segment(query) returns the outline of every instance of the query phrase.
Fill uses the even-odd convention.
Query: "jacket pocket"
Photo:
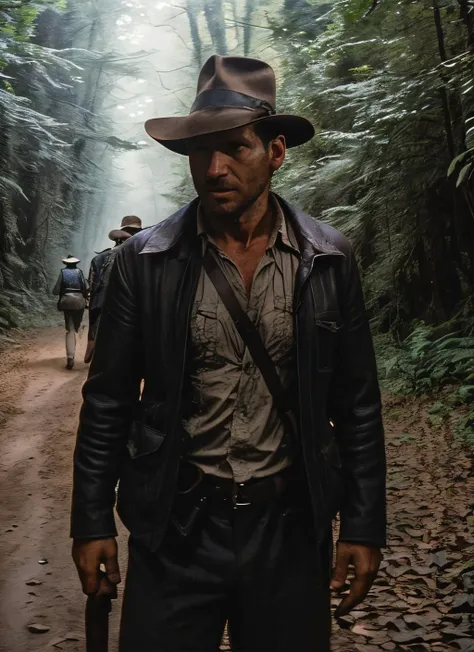
[[[133,460],[138,459],[143,456],[158,451],[162,444],[164,439],[164,434],[147,424],[135,421],[133,423],[129,439],[127,443],[127,447],[130,456]]]
[[[127,444],[128,454],[128,459],[125,466],[129,476],[128,480],[133,484],[138,485],[142,485],[150,481],[150,480],[157,471],[159,465],[160,451],[165,438],[164,433],[142,422],[136,421],[133,422],[130,434]]]
[[[316,328],[317,371],[321,372],[330,372],[334,369],[334,364],[339,332],[344,326],[340,313],[336,311],[319,313],[315,315],[314,321]]]

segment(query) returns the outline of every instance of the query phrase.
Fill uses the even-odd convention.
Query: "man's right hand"
[[[72,548],[72,554],[79,576],[82,586],[83,592],[88,595],[96,594],[99,595],[109,595],[113,598],[116,597],[116,586],[121,580],[118,562],[118,546],[115,538],[111,538],[88,540],[74,540]],[[100,571],[101,564],[105,567],[105,574]]]

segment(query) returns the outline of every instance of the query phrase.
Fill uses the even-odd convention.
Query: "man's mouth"
[[[232,192],[234,192],[234,189],[230,188],[220,188],[216,189],[210,189],[207,191],[211,194],[216,195],[226,194]]]

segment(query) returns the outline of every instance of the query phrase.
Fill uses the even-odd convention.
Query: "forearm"
[[[84,386],[84,402],[81,414],[74,459],[74,472],[71,529],[71,536],[78,538],[91,538],[115,536],[116,532],[113,511],[115,500],[115,488],[119,477],[121,460],[125,450],[133,409],[132,405],[118,402],[108,396],[94,392],[94,384],[101,381],[93,377]]]
[[[71,536],[78,538],[95,538],[112,536],[116,534],[113,510],[115,502],[115,489],[120,472],[121,461],[125,452],[131,424],[136,414],[139,403],[140,383],[143,376],[143,358],[141,346],[141,335],[135,306],[132,282],[120,274],[119,268],[111,277],[111,291],[101,316],[101,325],[88,379],[83,388],[83,401],[74,460],[74,479],[71,524]]]
[[[330,409],[340,453],[346,487],[345,502],[341,510],[341,540],[381,547],[385,546],[386,528],[386,498],[385,489],[386,465],[381,400],[373,342],[365,310],[359,275],[354,257],[349,255],[345,275],[344,326],[341,332],[337,364],[332,385]]]
[[[340,539],[344,541],[363,544],[375,547],[386,547],[386,514],[385,481],[386,471],[385,455],[382,426],[372,426],[365,437],[360,435],[357,439],[357,444],[343,451],[341,455],[345,481],[346,495],[340,514],[341,519],[340,534]]]
[[[341,540],[381,547],[385,545],[386,518],[385,495],[386,464],[381,402],[375,367],[372,348],[366,349],[364,354],[363,349],[356,349],[365,360],[365,368],[358,354],[352,357],[352,368],[359,371],[352,371],[352,379],[347,372],[343,385],[338,392],[339,399],[334,410],[334,419],[345,483],[345,500],[341,510]]]

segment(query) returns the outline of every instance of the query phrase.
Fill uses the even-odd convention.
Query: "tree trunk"
[[[249,55],[251,46],[252,26],[251,24],[253,13],[255,9],[255,0],[246,0],[245,10],[244,27],[244,55],[247,56]]]
[[[202,44],[200,35],[199,31],[198,20],[198,11],[196,11],[196,5],[194,0],[188,0],[186,8],[190,30],[191,39],[193,44],[193,49],[197,64],[200,66],[202,65]]]
[[[206,0],[204,8],[205,15],[209,33],[214,47],[217,54],[222,55],[227,55],[228,51],[227,49],[226,32],[225,20],[223,11],[222,0]]]

